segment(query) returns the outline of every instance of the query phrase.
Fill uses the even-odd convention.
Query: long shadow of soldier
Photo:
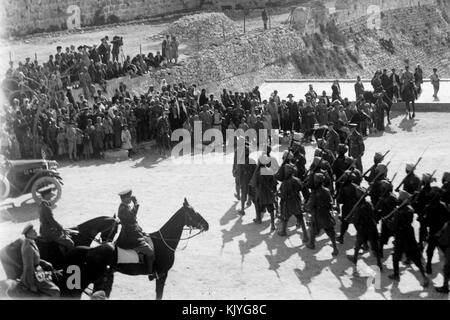
[[[399,125],[399,129],[400,127],[403,131],[412,132],[412,130],[417,124],[417,120],[415,119],[407,119],[407,117],[406,117],[404,118],[403,118]]]

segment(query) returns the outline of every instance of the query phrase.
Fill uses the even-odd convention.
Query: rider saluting
[[[150,281],[151,280],[159,275],[153,274],[154,252],[153,244],[150,237],[145,234],[137,221],[137,214],[139,207],[137,200],[132,194],[132,190],[126,190],[118,194],[120,195],[121,201],[118,211],[118,217],[122,225],[122,229],[116,245],[123,249],[130,249],[134,250],[138,253],[144,254]]]

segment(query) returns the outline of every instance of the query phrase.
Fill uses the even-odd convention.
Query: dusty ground
[[[230,164],[217,165],[176,165],[170,159],[162,160],[149,153],[130,161],[107,163],[95,161],[64,165],[59,169],[65,182],[62,198],[54,212],[57,218],[64,226],[72,226],[100,215],[113,215],[119,204],[118,192],[131,185],[141,204],[139,220],[144,229],[152,231],[160,227],[181,207],[184,196],[211,224],[208,232],[189,241],[186,248],[177,252],[175,265],[169,274],[164,299],[430,299],[449,299],[434,292],[432,288],[424,290],[420,285],[420,276],[415,267],[401,266],[401,281],[398,285],[386,278],[392,271],[391,253],[392,244],[386,249],[384,263],[387,269],[381,276],[381,290],[367,289],[366,284],[368,266],[376,263],[368,253],[364,254],[356,270],[345,257],[346,252],[351,255],[355,232],[352,227],[345,245],[339,246],[340,254],[335,260],[331,258],[331,247],[325,235],[318,238],[317,250],[311,251],[301,244],[300,234],[290,222],[289,238],[281,238],[269,232],[269,224],[267,215],[263,226],[253,225],[254,207],[248,208],[246,217],[240,218],[236,213],[236,201],[233,196],[234,186]],[[389,177],[399,170],[395,184],[399,183],[403,176],[405,162],[412,161],[423,155],[423,160],[418,169],[419,174],[438,168],[437,177],[441,177],[444,170],[448,170],[449,136],[450,118],[444,113],[420,113],[414,121],[406,121],[402,115],[396,116],[392,126],[383,136],[373,137],[366,140],[367,150],[364,165],[368,167],[375,151],[393,150],[387,159],[391,161]],[[16,238],[28,220],[38,226],[36,208],[31,201],[19,208],[4,210],[0,213],[0,248]],[[117,274],[112,299],[155,299],[154,286],[143,276],[133,277]],[[442,285],[442,257],[436,252],[433,268],[432,285]],[[307,147],[309,161],[312,156],[313,148]],[[19,204],[28,198],[23,197],[15,201]],[[179,249],[183,249],[187,243],[181,242]],[[5,277],[0,267],[0,280]]]
[[[141,52],[147,54],[151,52],[161,51],[161,43],[163,39],[155,39],[155,36],[164,31],[173,20],[161,22],[143,22],[121,25],[100,27],[89,30],[84,30],[74,33],[62,32],[45,34],[27,37],[23,39],[12,40],[0,39],[0,56],[5,57],[0,63],[0,73],[2,74],[7,70],[9,57],[10,52],[16,66],[19,61],[25,61],[25,58],[30,57],[33,62],[36,53],[38,59],[41,63],[48,61],[48,56],[56,53],[56,46],[61,45],[64,49],[72,44],[77,47],[80,45],[100,45],[100,39],[108,35],[111,40],[114,35],[123,36],[124,40],[123,54],[132,56]],[[275,27],[288,20],[290,8],[278,8],[275,13],[271,16],[271,26]],[[246,31],[262,29],[263,25],[261,20],[259,11],[254,11],[246,21]],[[196,44],[192,43],[188,44],[181,42],[179,47],[180,61],[194,52]],[[237,15],[232,19],[240,25],[241,32],[244,32],[243,25],[243,18]]]

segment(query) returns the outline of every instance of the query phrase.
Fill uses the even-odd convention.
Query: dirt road
[[[181,206],[185,196],[191,204],[210,223],[210,231],[185,243],[181,241],[175,264],[168,277],[164,299],[422,299],[449,299],[434,292],[432,288],[424,290],[420,284],[420,276],[415,266],[409,267],[401,265],[401,282],[397,285],[386,277],[393,271],[390,252],[391,244],[385,252],[385,271],[381,277],[381,290],[367,289],[368,266],[375,264],[375,260],[365,252],[356,270],[345,257],[346,252],[351,255],[355,232],[352,227],[345,245],[339,245],[340,253],[336,260],[331,257],[331,247],[325,235],[318,238],[317,250],[311,251],[301,244],[301,233],[295,229],[294,221],[290,221],[289,238],[281,238],[270,232],[267,214],[263,226],[253,225],[254,207],[247,209],[247,215],[241,218],[235,213],[237,203],[234,197],[234,183],[231,173],[231,165],[176,165],[169,159],[163,160],[149,153],[130,161],[107,163],[96,161],[66,164],[59,170],[65,182],[62,199],[55,210],[55,216],[65,226],[73,226],[96,216],[107,215],[111,216],[116,212],[119,202],[118,192],[131,186],[140,203],[139,221],[145,230],[152,231],[162,226]],[[403,177],[405,162],[415,162],[423,153],[423,160],[418,169],[418,175],[438,168],[437,177],[441,177],[444,170],[448,170],[449,139],[450,118],[444,113],[420,113],[414,121],[405,120],[401,114],[396,116],[390,129],[382,136],[366,139],[367,152],[364,161],[365,169],[370,165],[374,152],[392,150],[388,160],[392,160],[388,176],[392,177],[395,171],[400,171],[394,184],[398,184]],[[38,226],[35,205],[29,204],[21,207],[0,212],[0,247],[17,238],[26,222],[30,221]],[[154,283],[149,283],[145,276],[133,277],[117,274],[111,299],[155,299]],[[435,286],[442,284],[442,257],[436,252],[432,282]],[[308,164],[313,156],[313,147],[307,147]],[[0,269],[0,279],[4,279],[4,272]],[[28,198],[22,197],[17,204]]]

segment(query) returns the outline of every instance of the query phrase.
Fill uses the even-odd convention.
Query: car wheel
[[[37,179],[33,184],[31,190],[32,196],[36,203],[40,203],[42,200],[42,198],[39,193],[39,190],[45,187],[51,186],[53,190],[53,195],[51,199],[50,200],[50,204],[53,205],[61,198],[62,193],[62,189],[61,185],[57,179],[53,177],[47,176]]]
[[[4,200],[4,199],[8,198],[10,191],[10,185],[9,181],[6,177],[2,177],[4,178],[0,179],[0,200]]]

